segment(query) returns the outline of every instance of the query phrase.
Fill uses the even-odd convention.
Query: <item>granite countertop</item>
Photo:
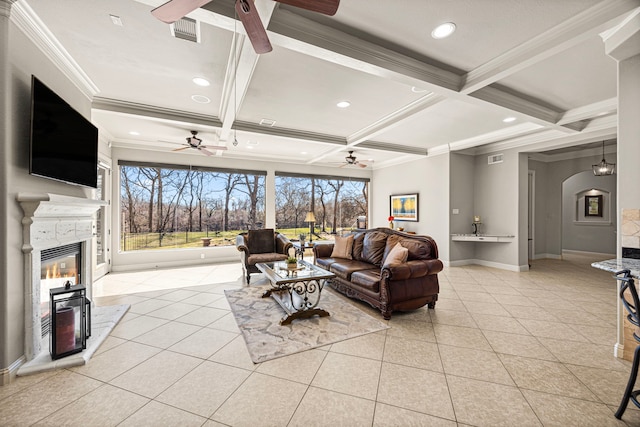
[[[631,273],[635,278],[640,279],[640,259],[622,258],[617,259],[613,259],[595,262],[591,264],[592,267],[607,271],[614,273],[623,270],[627,269],[631,270]]]

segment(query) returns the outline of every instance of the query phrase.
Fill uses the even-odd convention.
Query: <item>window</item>
[[[120,247],[122,251],[202,247],[204,238],[209,246],[234,245],[237,234],[242,230],[263,228],[265,212],[264,197],[266,172],[216,169],[185,166],[120,161],[121,212]]]
[[[310,224],[304,222],[306,216],[309,211],[313,211],[316,221],[313,225],[314,239],[332,239],[333,235],[351,231],[357,227],[357,221],[358,217],[367,215],[368,207],[368,179],[328,176],[321,176],[294,174],[276,172],[275,189],[277,230],[291,239],[298,239],[300,234],[308,234],[310,230]]]

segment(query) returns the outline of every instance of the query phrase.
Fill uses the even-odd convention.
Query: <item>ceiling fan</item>
[[[356,165],[362,168],[364,168],[368,166],[368,164],[364,161],[358,161],[357,158],[353,155],[354,151],[348,151],[349,155],[345,157],[345,162],[341,164],[340,168],[350,165]]]
[[[191,131],[192,136],[186,138],[186,146],[172,150],[173,151],[180,151],[191,148],[198,150],[203,154],[207,156],[212,156],[214,153],[208,150],[227,150],[227,146],[214,146],[202,145],[202,139],[197,138],[197,131]]]
[[[256,53],[260,54],[270,52],[272,48],[265,29],[254,5],[254,0],[235,0],[235,10],[240,19],[253,46]],[[170,24],[180,19],[189,13],[208,3],[213,0],[171,0],[152,10],[152,15],[163,22]],[[340,0],[274,0],[282,3],[308,10],[332,16],[336,13]]]

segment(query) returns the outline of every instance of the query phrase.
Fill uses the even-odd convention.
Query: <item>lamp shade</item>
[[[306,215],[304,222],[316,222],[316,220],[313,212],[311,211],[309,211]]]

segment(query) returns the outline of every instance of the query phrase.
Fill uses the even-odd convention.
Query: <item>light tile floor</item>
[[[86,366],[23,377],[0,389],[0,426],[224,426],[609,426],[640,425],[640,411],[629,407],[622,422],[613,418],[628,376],[629,363],[613,358],[616,329],[615,282],[608,273],[591,268],[588,257],[573,256],[564,260],[538,260],[529,272],[517,273],[477,266],[447,268],[440,274],[441,294],[435,309],[393,315],[387,330],[256,365],[252,363],[222,290],[243,286],[240,264],[110,274],[96,283],[93,300],[100,305],[129,303],[130,311]],[[253,275],[252,284],[265,284],[263,276]],[[377,317],[380,313],[361,305]]]

